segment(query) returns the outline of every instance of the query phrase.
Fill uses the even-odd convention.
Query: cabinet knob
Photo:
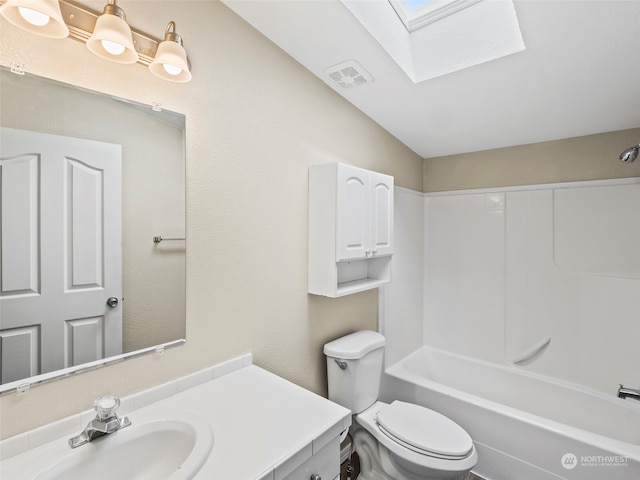
[[[374,256],[377,254],[377,250],[374,249],[372,252],[372,256],[373,254]]]
[[[312,474],[310,478],[310,480],[322,480],[320,475],[316,474]]]

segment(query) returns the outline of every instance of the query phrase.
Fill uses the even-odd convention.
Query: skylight
[[[405,26],[408,31],[411,32],[459,11],[481,1],[482,0],[388,0]]]
[[[403,0],[403,2],[409,10],[414,10],[423,6],[426,4],[431,2],[431,0]]]
[[[374,1],[342,0],[343,4],[369,32],[414,83],[444,75],[525,50],[512,0],[378,0]]]

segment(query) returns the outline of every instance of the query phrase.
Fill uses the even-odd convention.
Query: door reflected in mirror
[[[185,338],[185,117],[172,112],[154,111],[151,107],[30,75],[18,75],[0,69],[0,193],[0,383],[4,384],[169,342]],[[158,243],[153,237],[167,238]]]

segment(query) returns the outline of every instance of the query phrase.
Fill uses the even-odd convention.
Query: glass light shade
[[[106,13],[98,17],[93,33],[87,41],[86,45],[91,52],[100,57],[118,63],[129,64],[137,62],[138,58],[138,54],[134,47],[130,28],[126,21],[115,15]],[[122,53],[116,54],[121,49]],[[119,48],[112,44],[118,44]]]
[[[8,0],[0,8],[0,13],[12,24],[25,31],[38,35],[50,38],[64,38],[69,35],[69,31],[63,19],[58,0]]]
[[[149,68],[153,74],[163,79],[175,82],[183,83],[191,80],[192,76],[190,72],[186,51],[179,43],[170,40],[166,40],[159,44],[154,60],[150,64]]]

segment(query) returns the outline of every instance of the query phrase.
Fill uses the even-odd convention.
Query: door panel
[[[357,258],[365,258],[369,249],[369,222],[368,209],[369,193],[368,172],[358,168],[339,164],[338,169],[337,215],[336,250],[336,261]]]
[[[76,365],[89,362],[97,358],[103,358],[104,354],[103,331],[104,317],[95,317],[91,318],[71,320],[66,322],[66,363],[70,365]]]
[[[0,382],[5,383],[17,380],[38,374],[40,362],[39,357],[39,330],[37,326],[28,326],[23,328],[7,329],[0,332],[0,359],[3,367],[0,371]]]
[[[393,253],[393,181],[392,177],[371,172],[371,179],[373,196],[371,204],[371,233],[372,249],[375,255],[389,255]]]
[[[102,199],[104,195],[104,178],[103,171],[89,166],[73,159],[66,159],[67,179],[65,196],[68,200],[65,206],[64,216],[65,228],[70,234],[66,237],[65,248],[66,256],[69,260],[66,277],[68,282],[67,286],[68,290],[103,286],[103,239],[104,235],[102,221],[104,217],[104,209]]]
[[[38,243],[39,237],[39,157],[35,155],[24,155],[17,158],[4,161],[0,163],[1,212],[2,226],[0,233],[1,246],[0,296],[22,295],[39,292],[39,277],[40,263]]]

